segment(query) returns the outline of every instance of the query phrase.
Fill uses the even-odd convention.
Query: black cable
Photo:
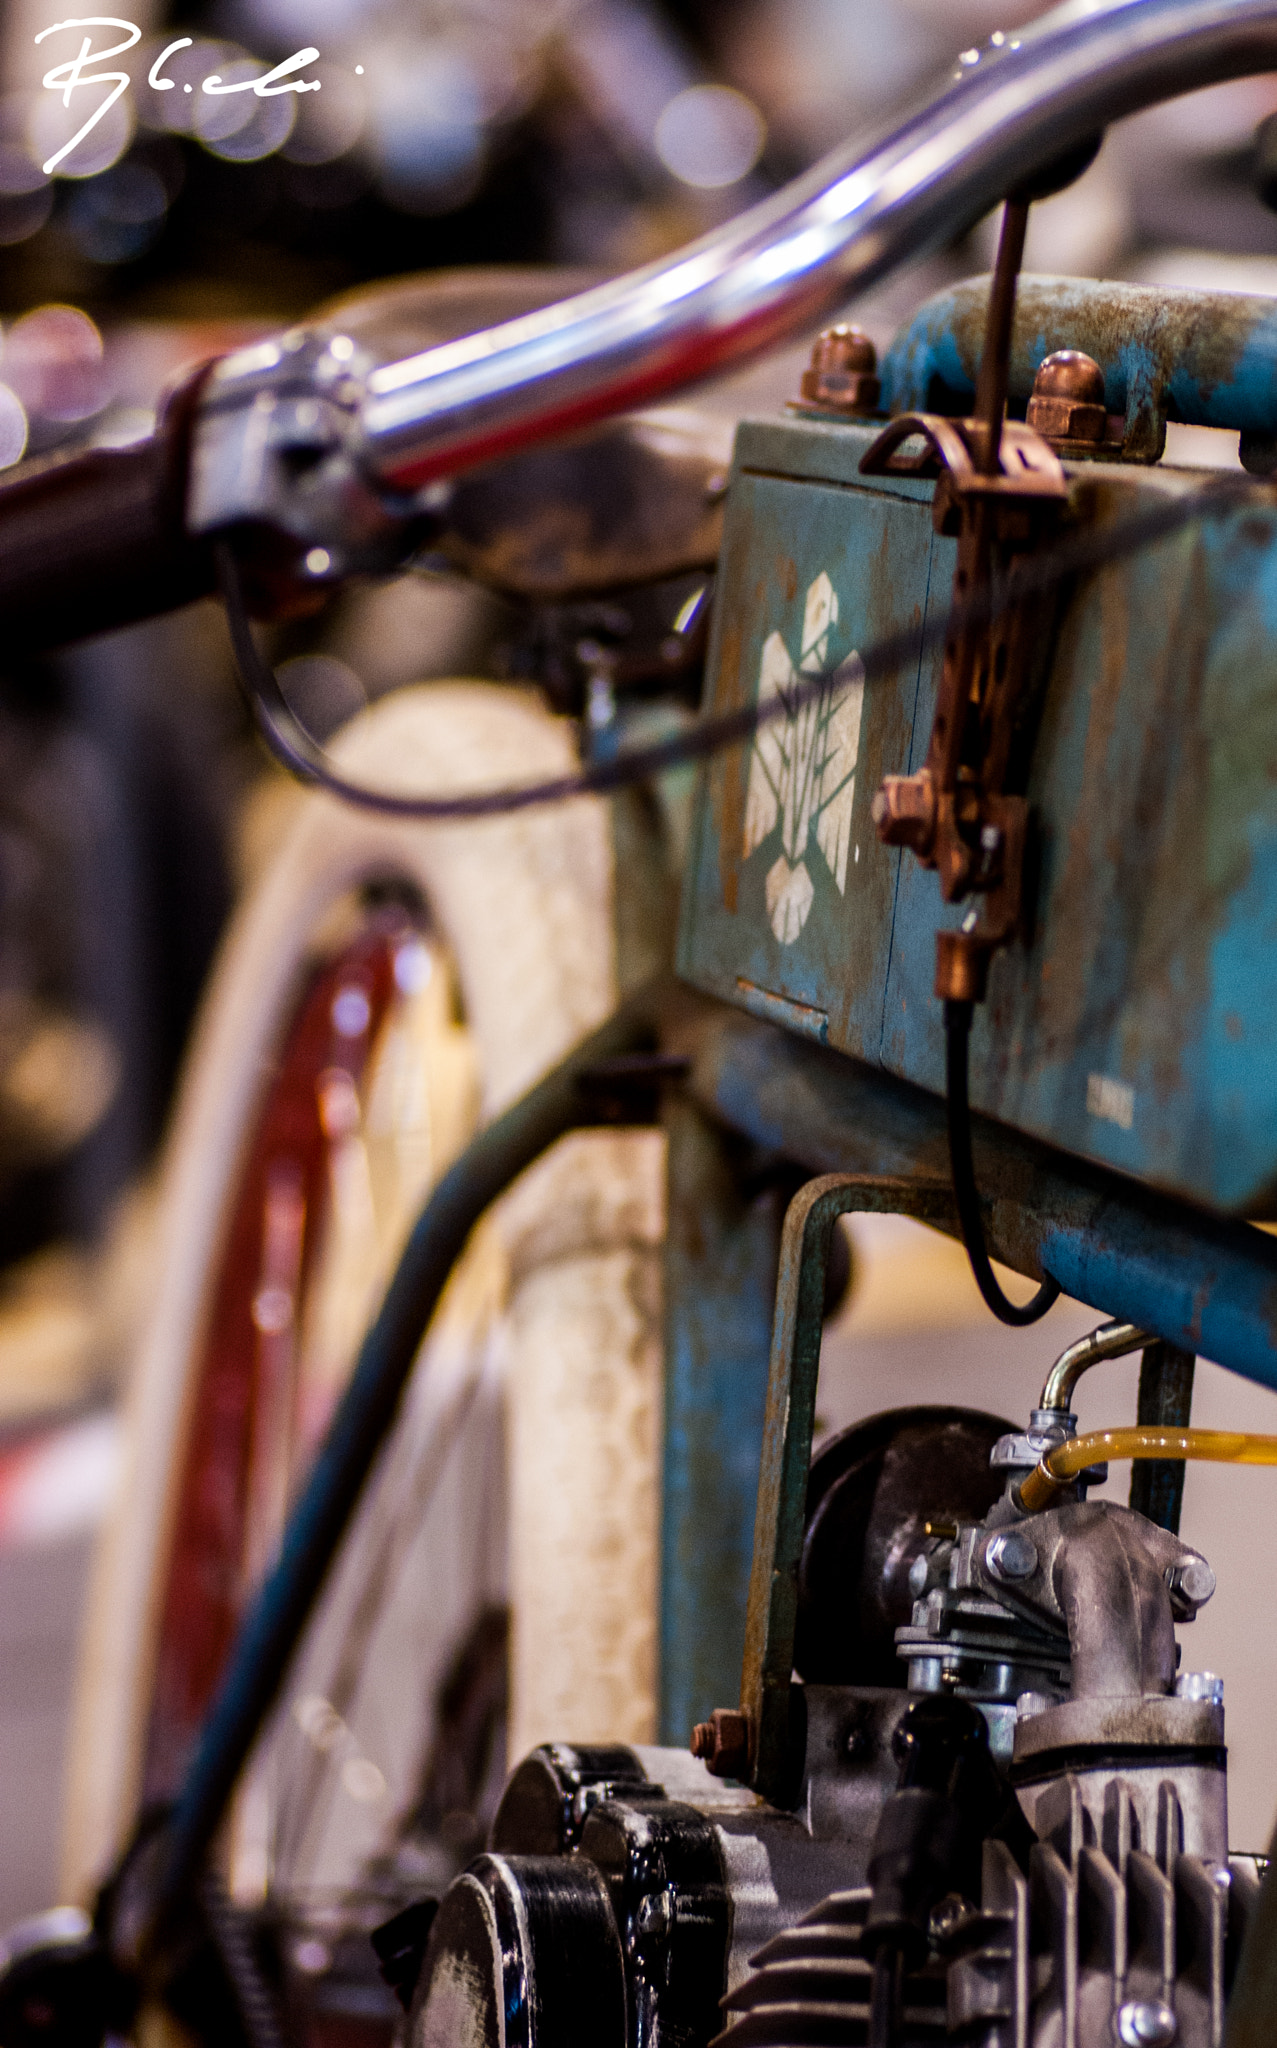
[[[214,551],[241,687],[255,724],[271,754],[294,776],[354,805],[388,815],[450,822],[506,814],[589,794],[603,794],[647,779],[747,740],[772,720],[789,718],[828,688],[830,672],[801,676],[787,693],[729,712],[700,717],[689,730],[544,782],[446,797],[402,795],[349,781],[295,718],[273,669],[256,646],[248,614],[239,565],[229,543],[219,542]],[[1253,480],[1221,475],[1203,488],[1108,529],[1093,527],[1017,565],[1015,577],[997,591],[983,590],[948,612],[885,636],[859,654],[867,680],[939,647],[955,631],[986,624],[1023,597],[1049,591],[1074,574],[1134,555],[1196,521],[1227,509],[1242,492],[1253,492]]]
[[[993,1272],[986,1245],[979,1197],[974,1172],[969,1095],[969,1040],[973,1011],[972,1002],[948,1000],[944,1004],[946,1043],[946,1106],[952,1182],[964,1243],[975,1280],[988,1309],[1004,1324],[1019,1327],[1037,1322],[1054,1304],[1062,1292],[1058,1283],[1048,1275],[1030,1301],[1018,1306],[1003,1292]]]

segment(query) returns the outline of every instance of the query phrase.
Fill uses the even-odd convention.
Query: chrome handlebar
[[[387,365],[360,362],[348,338],[301,334],[227,357],[206,384],[195,440],[189,523],[201,533],[254,517],[284,527],[307,552],[313,575],[336,574],[374,558],[382,535],[401,523],[434,480],[668,394],[767,351],[901,266],[950,240],[1013,189],[1111,121],[1188,90],[1277,67],[1277,0],[1070,0],[1030,27],[963,54],[946,89],[870,143],[849,145],[773,196],[671,257],[527,316]]]

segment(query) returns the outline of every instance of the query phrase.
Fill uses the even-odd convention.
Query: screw
[[[909,1589],[915,1598],[921,1598],[926,1591],[929,1572],[929,1562],[926,1555],[920,1553],[911,1564],[908,1576]]]
[[[1036,1547],[1031,1538],[1022,1531],[1011,1530],[999,1533],[987,1544],[985,1555],[987,1565],[992,1575],[1000,1581],[1028,1579],[1037,1569],[1039,1560]]]
[[[1173,1601],[1195,1609],[1208,1602],[1216,1589],[1216,1576],[1208,1561],[1199,1556],[1190,1556],[1180,1560],[1166,1570],[1165,1579]]]
[[[1178,2036],[1178,2024],[1174,2012],[1161,2001],[1128,2001],[1119,2010],[1117,2017],[1117,2034],[1125,2048],[1169,2048]]]
[[[690,1746],[692,1755],[704,1761],[710,1773],[716,1776],[745,1779],[748,1771],[750,1758],[750,1725],[748,1715],[739,1709],[716,1709],[708,1722],[697,1724],[693,1731]]]

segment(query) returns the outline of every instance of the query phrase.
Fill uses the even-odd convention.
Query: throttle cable
[[[790,689],[761,703],[699,717],[690,728],[657,742],[629,748],[570,774],[520,786],[444,796],[400,793],[351,781],[295,717],[273,667],[258,648],[249,617],[239,563],[228,541],[215,543],[214,555],[236,661],[237,678],[256,727],[270,753],[291,775],[353,805],[386,815],[437,821],[457,821],[501,815],[629,786],[742,743],[771,722],[788,718],[821,696],[835,678],[832,670],[800,676]],[[1088,528],[1018,567],[1013,597],[1050,591],[1075,574],[1133,556],[1197,521],[1220,513],[1254,488],[1254,480],[1222,476],[1192,493],[1107,529]],[[984,590],[936,617],[883,636],[859,654],[867,681],[939,647],[956,631],[989,623],[1008,607],[1008,591]]]

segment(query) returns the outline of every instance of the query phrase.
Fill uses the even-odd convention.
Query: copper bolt
[[[936,795],[930,771],[925,768],[910,776],[887,775],[872,799],[871,815],[878,837],[884,844],[910,847],[924,859],[931,853],[936,831]]]
[[[978,1003],[983,1001],[986,993],[991,950],[974,932],[945,930],[936,933],[936,966],[934,993],[939,1000]]]
[[[704,1761],[712,1775],[745,1780],[748,1774],[750,1755],[750,1726],[748,1714],[738,1709],[718,1709],[713,1711],[710,1721],[695,1725],[690,1746],[692,1755]]]
[[[1089,356],[1078,350],[1060,350],[1046,357],[1038,369],[1026,415],[1027,425],[1052,444],[1091,448],[1101,447],[1107,438],[1108,424],[1104,401],[1104,377],[1099,365]]]
[[[853,414],[873,412],[879,403],[880,388],[875,347],[867,335],[855,326],[840,325],[824,330],[813,345],[809,368],[801,376],[801,400],[815,409]]]

